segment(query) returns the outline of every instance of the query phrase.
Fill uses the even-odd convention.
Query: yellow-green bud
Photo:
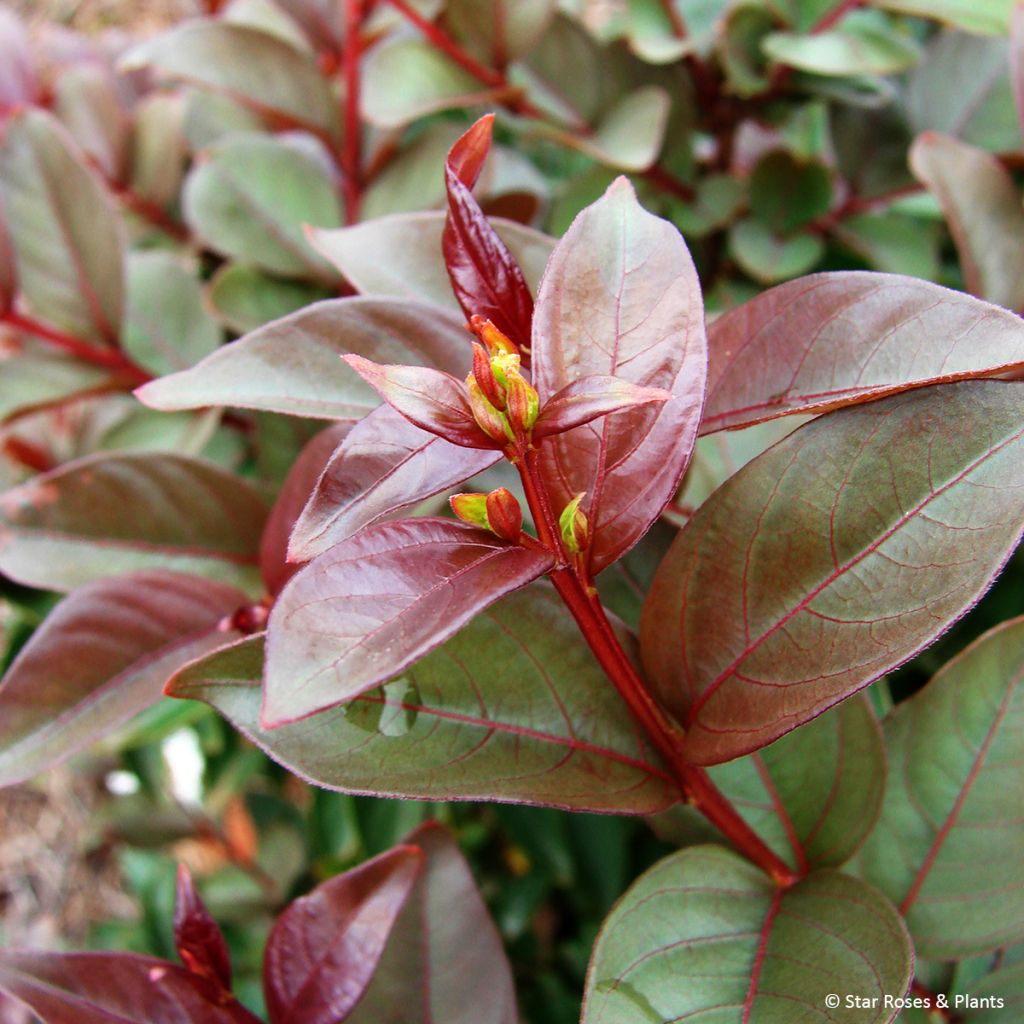
[[[580,492],[566,505],[559,518],[559,524],[562,541],[570,554],[577,554],[585,548],[589,541],[589,525],[587,517],[580,507],[580,503],[585,496],[585,492]]]

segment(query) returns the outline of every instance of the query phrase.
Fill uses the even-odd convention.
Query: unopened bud
[[[497,536],[517,544],[522,533],[523,516],[519,502],[511,492],[502,487],[490,492],[486,499],[486,513],[490,528]]]
[[[472,372],[466,379],[466,384],[470,407],[475,420],[485,434],[493,440],[503,443],[514,439],[506,418],[500,411],[493,406],[484,393]]]
[[[504,410],[506,406],[506,401],[503,383],[499,381],[494,371],[491,360],[481,345],[473,342],[473,375],[479,387],[493,407],[499,410]]]
[[[518,355],[518,350],[515,344],[488,319],[478,314],[470,316],[469,328],[480,340],[486,347],[490,355],[495,356],[502,352],[511,354]]]
[[[487,510],[487,495],[483,493],[462,493],[450,497],[450,505],[457,518],[471,525],[484,529],[489,529]]]
[[[586,493],[581,491],[566,506],[559,518],[559,525],[562,540],[570,554],[577,554],[585,548],[589,541],[589,525],[587,517],[579,506]]]
[[[537,392],[518,371],[514,370],[507,375],[506,401],[508,419],[514,430],[529,433],[536,422],[539,411],[539,397]]]

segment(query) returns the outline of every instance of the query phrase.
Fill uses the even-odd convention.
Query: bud
[[[577,554],[586,547],[589,541],[589,525],[587,517],[580,507],[580,503],[585,496],[585,492],[580,492],[566,506],[559,518],[560,535],[567,550],[573,555]]]
[[[449,500],[452,510],[458,519],[471,525],[484,529],[489,529],[487,510],[487,495],[483,493],[463,493],[452,496]]]
[[[492,406],[499,410],[504,410],[506,406],[505,392],[503,387],[504,381],[500,381],[496,375],[491,360],[481,345],[473,342],[473,375],[479,387]]]
[[[486,499],[486,514],[490,528],[498,537],[517,544],[522,533],[523,516],[520,504],[511,492],[502,487],[490,492]]]
[[[507,417],[514,430],[524,433],[529,433],[536,422],[539,411],[539,397],[537,392],[516,369],[507,374],[506,400],[507,404]]]
[[[489,401],[472,373],[466,378],[466,386],[471,410],[476,422],[483,432],[494,441],[504,443],[515,439],[509,427],[506,417],[497,409]]]
[[[515,344],[488,319],[478,314],[470,316],[469,328],[483,343],[492,357],[502,353],[518,355],[518,350]]]

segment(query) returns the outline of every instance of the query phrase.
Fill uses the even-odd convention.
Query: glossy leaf
[[[661,812],[680,798],[677,790],[590,652],[568,612],[552,589],[538,585],[510,596],[476,616],[465,628],[393,681],[347,704],[268,732],[259,728],[264,641],[256,636],[184,668],[169,682],[168,691],[175,696],[205,700],[292,772],[326,787],[350,792],[440,800],[492,800],[550,805],[570,809],[636,814]]]
[[[502,459],[499,452],[460,447],[417,427],[388,405],[375,410],[356,425],[331,456],[296,521],[289,548],[294,559],[308,560],[363,528],[393,516],[397,512],[458,485]]]
[[[1010,175],[995,156],[950,137],[926,132],[916,140],[910,151],[910,164],[917,178],[935,195],[945,214],[958,251],[967,291],[1015,311],[1024,308],[1024,251],[1019,243],[1024,231],[1024,211],[1019,190]]]
[[[650,404],[657,404],[672,400],[671,393],[658,388],[641,387],[619,377],[595,375],[581,378],[567,385],[549,399],[542,408],[533,431],[533,436],[538,439],[564,432],[603,416]]]
[[[422,855],[412,846],[400,846],[322,884],[307,895],[293,902],[279,917],[268,938],[264,962],[264,991],[271,1024],[329,1024],[352,1019],[350,1014],[370,984],[400,912],[408,900],[422,868]]]
[[[778,889],[764,874],[738,855],[717,846],[696,846],[665,858],[638,879],[614,908],[600,932],[588,970],[582,1024],[668,1024],[690,1018],[781,1024],[800,1019],[826,1019],[837,1024],[888,1024],[898,1012],[884,1006],[884,998],[904,995],[912,979],[913,951],[904,926],[889,902],[869,885],[834,871],[818,871],[786,890]],[[826,1009],[826,995],[850,993],[877,1002],[872,1007]]]
[[[217,627],[247,600],[244,594],[223,584],[174,573],[150,571],[87,584],[62,601],[29,640],[0,682],[0,786],[21,782],[58,763],[125,723],[130,717],[155,703],[168,676],[183,664],[237,638],[237,633]]]
[[[1024,755],[1024,620],[1015,619],[989,632],[941,670],[927,686],[897,707],[883,723],[892,769],[881,816],[860,857],[861,872],[899,905],[921,956],[948,959],[979,955],[1024,939],[1024,865],[1019,854],[1024,802],[1019,784],[1019,767]]]
[[[437,304],[455,311],[460,308],[443,264],[439,258],[445,215],[438,211],[387,216],[344,228],[332,230],[311,229],[308,233],[311,244],[343,273],[346,279],[360,292],[367,295],[385,295]],[[499,218],[490,218],[489,222],[510,252],[514,261],[522,270],[528,284],[534,293],[555,244],[551,237],[517,223]]]
[[[72,1020],[84,1024],[259,1024],[259,1020],[216,985],[175,964],[148,956],[126,953],[55,953],[0,950],[0,992],[6,992],[36,1014],[46,1024],[60,1024]]]
[[[413,424],[425,431],[464,447],[494,449],[499,445],[480,429],[473,416],[464,384],[449,374],[427,367],[392,365],[382,365],[355,355],[346,355],[343,360],[378,393],[383,400]]]
[[[429,821],[403,840],[423,852],[424,869],[393,930],[377,971],[366,992],[347,1021],[351,1024],[379,1024],[383,1021],[401,1020],[403,1024],[517,1024],[517,1017],[512,971],[499,934],[477,889],[470,867],[448,831]]]
[[[709,327],[709,386],[702,433],[731,429],[794,413],[817,412],[865,401],[928,384],[1004,373],[1024,364],[1024,327],[1018,317],[957,292],[906,277],[862,272],[817,274],[767,291],[722,316]]]
[[[256,29],[215,20],[193,20],[137,45],[122,60],[122,67],[129,69],[148,67],[162,75],[211,89],[261,113],[288,117],[292,123],[323,131],[334,132],[337,120],[336,105],[326,80],[318,71],[312,57],[301,53],[288,43]]]
[[[179,864],[176,883],[176,895],[174,915],[174,933],[175,947],[184,965],[193,973],[206,978],[219,985],[227,992],[231,992],[231,967],[229,951],[223,934],[204,904],[186,867]]]
[[[375,394],[339,356],[352,352],[395,363],[433,366],[453,373],[464,373],[470,364],[470,348],[462,320],[437,308],[414,302],[355,298],[323,301],[273,322],[214,352],[193,368],[149,383],[135,393],[148,406],[165,411],[227,405],[322,419],[358,420],[380,403]]]
[[[266,509],[260,497],[244,482],[210,463],[168,453],[124,453],[90,456],[71,462],[0,495],[0,570],[25,585],[67,591],[83,583],[142,569],[167,568],[250,586],[254,579],[259,542]]]
[[[260,561],[263,578],[269,593],[276,594],[299,567],[298,563],[290,563],[287,558],[290,534],[317,486],[318,480],[339,446],[353,428],[348,424],[333,424],[320,432],[306,444],[289,471],[268,518],[261,540]],[[371,416],[379,414],[377,409]]]
[[[452,147],[445,169],[445,180],[448,199],[448,213],[442,239],[442,251],[454,294],[467,318],[478,315],[490,320],[522,350],[529,350],[533,299],[521,269],[482,212],[470,190],[478,178],[491,143],[494,115],[488,115],[475,123]]]
[[[339,226],[342,218],[336,187],[319,158],[299,146],[265,135],[230,135],[205,153],[186,181],[182,197],[186,220],[196,236],[215,252],[287,277],[304,277],[330,285],[337,277],[311,248],[303,234],[303,225],[309,223],[328,228]]]
[[[682,238],[672,226],[641,209],[628,183],[622,178],[581,214],[556,248],[543,281],[533,324],[534,379],[543,403],[568,384],[593,374],[617,376],[641,386],[664,388],[673,394],[673,401],[620,414],[552,438],[541,448],[541,468],[554,505],[561,510],[580,491],[588,492],[585,507],[594,538],[589,557],[591,570],[596,573],[619,557],[643,535],[675,491],[691,454],[703,399],[706,359],[702,304],[696,273]]]
[[[978,600],[1019,540],[1024,523],[1024,427],[1021,423],[1021,387],[1013,383],[980,381],[938,386],[817,417],[743,468],[711,497],[683,530],[663,562],[645,604],[640,632],[644,661],[664,702],[687,725],[686,754],[697,763],[717,763],[756,750],[825,710],[915,654]]]
[[[15,250],[20,286],[33,309],[47,321],[97,343],[111,343],[116,339],[122,317],[124,238],[119,217],[105,188],[75,153],[68,134],[50,114],[30,109],[7,122],[0,152],[0,193],[3,197],[7,225]]]
[[[270,616],[262,723],[271,729],[339,704],[391,679],[449,637],[495,600],[529,583],[552,567],[551,554],[512,546],[466,524],[440,519],[412,519],[370,527],[330,549],[299,572],[283,590]]]

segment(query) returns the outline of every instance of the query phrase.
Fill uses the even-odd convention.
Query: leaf
[[[679,536],[659,570],[644,607],[640,636],[644,661],[662,699],[687,727],[686,755],[698,764],[718,763],[757,749],[814,717],[914,655],[978,600],[1019,540],[1024,519],[1024,481],[1020,385],[981,381],[938,386],[843,410],[812,420],[743,468],[704,504]]]
[[[308,501],[297,516],[289,547],[292,558],[304,561],[316,556],[366,526],[377,523],[406,508],[457,485],[501,460],[499,452],[463,448],[418,428],[389,406],[382,406],[361,420],[332,454],[320,478],[312,483]]]
[[[771,32],[761,42],[764,52],[773,60],[807,73],[830,76],[886,75],[907,71],[921,59],[921,50],[908,37],[865,25],[807,34],[788,32]]]
[[[578,379],[567,385],[549,399],[542,408],[532,432],[534,437],[538,439],[567,431],[601,417],[644,405],[663,403],[672,399],[671,393],[657,388],[640,387],[618,377],[595,375]]]
[[[219,985],[227,992],[231,992],[231,968],[229,950],[224,936],[201,899],[188,870],[183,864],[178,865],[174,919],[174,933],[175,947],[184,965],[193,973],[206,978]]]
[[[826,248],[821,237],[813,233],[780,234],[755,218],[747,218],[733,223],[728,234],[729,251],[744,272],[761,284],[768,285],[807,273],[822,259]]]
[[[121,222],[106,190],[75,154],[68,134],[52,116],[39,110],[29,110],[8,120],[0,152],[0,183],[9,233],[15,249],[20,286],[31,307],[49,322],[88,340],[110,344],[116,339],[122,317],[124,240]]]
[[[167,411],[225,405],[323,419],[358,420],[380,403],[371,388],[338,357],[349,351],[396,363],[433,366],[453,373],[465,372],[470,362],[469,339],[460,319],[434,307],[409,301],[348,298],[323,301],[259,328],[230,345],[222,347],[193,368],[154,381],[137,390],[136,395],[149,407]]]
[[[377,46],[368,52],[362,64],[362,117],[378,128],[399,128],[422,116],[444,110],[490,104],[496,96],[496,89],[486,86],[427,42],[420,39],[399,38]]]
[[[519,0],[515,4],[495,3],[490,0],[448,0],[445,9],[445,23],[468,51],[488,66],[501,67],[527,54],[548,28],[556,11],[556,0]]]
[[[438,211],[386,216],[341,229],[327,230],[312,229],[307,233],[311,244],[340,270],[357,291],[367,295],[385,295],[437,304],[455,311],[460,310],[443,263],[439,257],[445,215]],[[535,291],[554,246],[554,240],[538,231],[501,218],[489,218],[489,222],[510,252],[514,263],[521,268],[531,291]]]
[[[554,563],[549,553],[512,546],[478,529],[448,520],[423,518],[380,524],[366,529],[330,549],[299,572],[283,590],[270,616],[262,724],[268,728],[286,724],[350,699],[395,676],[453,634],[490,603],[544,574]]]
[[[196,236],[217,253],[287,277],[310,278],[322,284],[336,284],[336,277],[309,245],[303,234],[303,225],[309,223],[329,228],[338,226],[343,221],[337,190],[325,167],[314,155],[295,145],[266,135],[230,135],[207,151],[186,179],[182,200],[186,220]]]
[[[476,886],[470,867],[449,832],[436,823],[427,822],[402,841],[422,851],[425,868],[393,929],[376,974],[348,1020],[349,1024],[379,1024],[383,1021],[400,1020],[405,1024],[517,1024],[517,1016],[512,971],[500,936]]]
[[[160,75],[181,80],[222,93],[234,100],[263,114],[285,116],[293,126],[303,126],[322,133],[337,134],[337,109],[325,77],[320,74],[311,55],[302,53],[284,41],[256,29],[221,21],[197,19],[180,25],[132,48],[121,60],[122,69],[151,68]]]
[[[163,207],[171,206],[178,198],[188,157],[188,148],[184,133],[184,97],[156,91],[142,97],[134,108],[129,160],[130,170],[130,186],[133,192]]]
[[[326,466],[331,462],[335,451],[353,428],[348,424],[334,424],[321,431],[305,445],[290,469],[268,518],[261,540],[260,553],[261,570],[268,593],[276,595],[300,565],[296,562],[289,562],[287,556],[290,536],[307,503],[310,499]],[[370,416],[376,416],[380,410],[375,410]]]
[[[89,583],[61,602],[27,642],[0,683],[0,786],[21,782],[60,762],[125,723],[132,716],[157,701],[168,675],[186,662],[236,638],[237,634],[217,629],[220,621],[246,602],[245,595],[230,586],[158,570]]]
[[[533,342],[535,383],[543,402],[574,381],[593,374],[617,376],[639,386],[663,388],[674,395],[673,401],[624,413],[552,438],[540,448],[541,470],[557,513],[579,492],[586,491],[593,542],[589,554],[591,572],[595,574],[621,556],[644,534],[675,490],[690,458],[703,398],[706,359],[702,304],[697,276],[683,240],[672,226],[641,209],[627,181],[618,179],[599,201],[581,213],[554,251],[542,284],[534,320]]]
[[[1024,620],[1018,618],[992,629],[941,670],[925,688],[898,706],[883,722],[892,769],[880,819],[860,856],[860,871],[899,905],[921,956],[953,960],[984,953],[1024,939],[1024,866],[1020,857],[1020,823],[1024,816],[1024,801],[1019,785],[1019,766],[1024,755]]]
[[[458,379],[442,371],[420,366],[382,365],[355,355],[345,355],[343,360],[379,393],[383,400],[413,424],[430,433],[463,447],[491,449],[500,448],[501,444],[485,434],[474,419],[465,387]]]
[[[153,957],[127,953],[56,953],[0,950],[0,991],[6,992],[49,1024],[59,1024],[72,1020],[85,1024],[259,1024],[259,1020],[216,985],[177,965]]]
[[[243,481],[207,462],[168,453],[125,453],[92,455],[70,462],[0,495],[0,570],[24,585],[67,591],[87,582],[144,569],[172,569],[248,586],[254,582],[260,534],[267,511],[260,497]]]
[[[957,247],[967,291],[1015,311],[1024,308],[1024,254],[1019,243],[1024,230],[1024,210],[1021,205],[1021,194],[1009,174],[995,156],[946,136],[930,132],[918,137],[910,151],[910,165],[916,176],[936,197],[944,212]]]
[[[218,319],[231,330],[239,334],[251,332],[271,321],[287,316],[315,302],[330,298],[330,291],[324,287],[301,281],[276,278],[256,268],[240,264],[225,263],[210,279],[207,294],[208,301]]]
[[[108,181],[122,181],[126,169],[129,134],[129,121],[118,94],[115,76],[109,67],[97,61],[76,63],[63,68],[54,81],[52,110],[70,134],[78,148]]]
[[[467,318],[478,315],[491,320],[519,349],[528,352],[534,303],[522,271],[481,210],[470,190],[478,178],[491,143],[494,115],[488,115],[476,122],[452,147],[445,168],[445,181],[448,200],[448,212],[442,239],[442,251],[453,292]]]
[[[14,10],[7,7],[0,9],[0,106],[11,109],[21,104],[33,104],[38,98],[39,83],[30,41],[24,25]]]
[[[127,299],[122,339],[122,345],[131,359],[156,375],[190,367],[219,346],[222,333],[204,308],[202,291],[196,278],[169,252],[154,250],[130,253],[127,264]]]
[[[752,172],[749,184],[751,213],[775,232],[786,233],[804,225],[828,211],[832,198],[832,182],[828,168],[816,161],[800,160],[784,150],[774,150],[760,159]]]
[[[773,288],[723,315],[709,328],[709,386],[702,433],[730,429],[795,413],[818,412],[876,399],[899,391],[960,379],[1006,373],[1024,364],[1024,327],[1016,315],[956,292],[906,277],[864,272],[835,272],[816,275]]]
[[[900,918],[885,898],[869,885],[834,871],[818,871],[786,890],[777,889],[766,876],[737,854],[716,846],[696,846],[663,859],[633,883],[602,926],[588,970],[582,1024],[667,1024],[692,1017],[720,1021],[774,1022],[825,1019],[840,1024],[889,1024],[896,1012],[884,1006],[884,996],[898,998],[906,992],[912,979],[913,950]],[[826,995],[850,993],[876,1002],[874,1007],[826,1009]]]
[[[320,785],[349,792],[441,800],[496,800],[627,814],[655,813],[675,803],[680,795],[577,630],[576,625],[552,589],[538,585],[508,597],[479,614],[466,627],[395,680],[342,706],[266,733],[259,726],[262,637],[254,637],[184,668],[167,684],[169,694],[209,702],[271,756],[297,774]]]
[[[1021,132],[1024,133],[1024,7],[1018,3],[1013,8],[1010,25],[1010,36],[1008,57],[1013,97]]]
[[[942,21],[967,31],[994,35],[1005,34],[1014,0],[871,0],[872,5],[887,10]]]
[[[933,281],[939,278],[939,247],[941,230],[939,225],[923,218],[886,211],[878,214],[866,213],[844,218],[832,230],[833,237],[862,258],[872,269],[886,273],[902,274]]]
[[[13,354],[0,358],[0,422],[52,404],[58,404],[71,396],[101,393],[122,385],[117,376],[110,371],[59,355],[33,351]]]
[[[412,846],[400,846],[319,885],[311,893],[293,902],[276,921],[268,939],[264,963],[264,991],[271,1024],[329,1024],[348,1019],[371,983],[397,918],[408,900],[422,867],[423,856]]]

